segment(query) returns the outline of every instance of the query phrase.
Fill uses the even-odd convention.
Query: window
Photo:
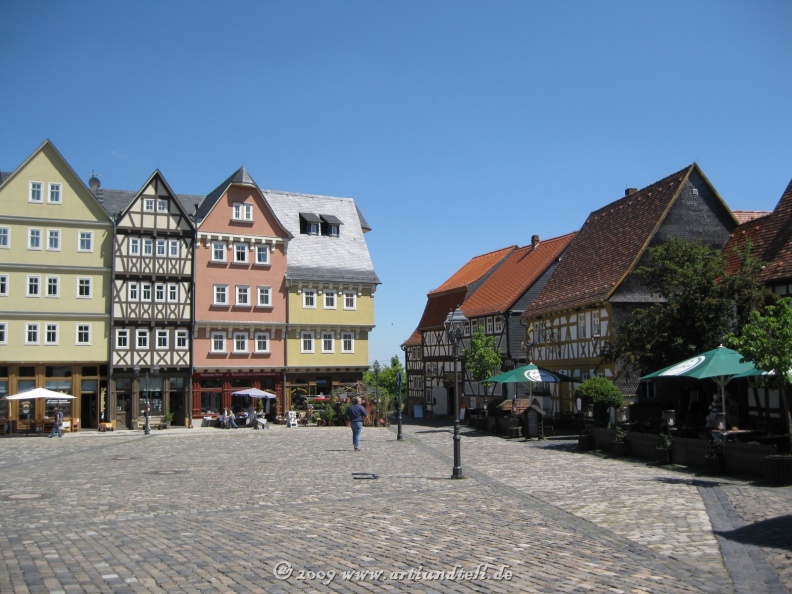
[[[175,337],[176,345],[176,349],[181,350],[187,349],[188,345],[188,330],[180,329],[176,330]]]
[[[213,305],[228,305],[228,293],[227,295],[228,285],[214,285],[214,298]]]
[[[168,302],[178,302],[178,285],[174,283],[170,283],[168,286]]]
[[[78,234],[78,252],[89,252],[93,250],[93,232],[87,231],[80,231]]]
[[[332,332],[322,332],[322,353],[334,353],[334,336]]]
[[[248,337],[247,333],[243,332],[234,332],[234,353],[246,353],[248,350]]]
[[[140,242],[139,238],[130,238],[129,243],[129,255],[139,255],[140,251]]]
[[[256,264],[262,265],[266,265],[270,262],[269,258],[269,254],[270,250],[268,245],[256,245]]]
[[[149,334],[147,330],[142,329],[138,329],[136,332],[136,347],[138,350],[143,349],[148,349],[149,345]]]
[[[226,352],[226,335],[221,332],[213,332],[211,335],[211,352],[216,353]]]
[[[157,212],[168,212],[168,200],[166,199],[158,199],[157,202]]]
[[[257,289],[257,307],[271,307],[271,287],[259,286]]]
[[[248,261],[247,255],[248,251],[246,244],[234,244],[234,263],[247,263]]]
[[[78,278],[78,287],[77,298],[90,298],[92,295],[92,278]]]
[[[487,317],[486,320],[486,333],[489,334],[493,334],[494,330],[493,318],[491,317]]]
[[[141,301],[148,302],[152,300],[152,287],[150,283],[141,283]]]
[[[316,291],[313,289],[308,289],[303,291],[303,308],[316,308]]]
[[[45,327],[45,339],[44,341],[46,345],[58,345],[58,323],[47,323]]]
[[[153,240],[147,238],[143,240],[143,256],[152,256],[153,252]]]
[[[178,257],[179,255],[179,241],[177,240],[170,240],[169,245],[169,253],[170,257]]]
[[[301,353],[314,353],[314,348],[313,344],[314,336],[313,332],[307,331],[301,333]]]
[[[212,261],[217,262],[226,262],[226,246],[224,242],[212,242]]]
[[[154,212],[155,202],[153,198],[147,198],[145,199],[144,200],[144,211],[147,212]]]
[[[324,309],[336,309],[336,291],[329,290],[324,292]]]
[[[255,335],[255,352],[260,353],[264,353],[269,352],[269,333],[263,332],[256,332]]]
[[[27,288],[26,297],[39,297],[41,289],[40,286],[40,276],[27,276]]]
[[[155,301],[160,302],[164,302],[166,293],[166,285],[159,283],[155,285]]]
[[[308,234],[311,235],[319,235],[320,230],[320,226],[318,222],[310,222],[308,225]]]
[[[129,347],[129,329],[116,329],[116,349],[123,350],[127,350]]]
[[[344,310],[356,310],[356,293],[353,291],[344,291]]]
[[[35,250],[41,250],[41,245],[42,233],[41,229],[36,229],[32,228],[28,230],[28,249]]]
[[[128,286],[128,301],[139,301],[139,286],[137,282],[131,282]]]
[[[0,275],[0,296],[8,296],[9,292],[9,279],[8,275]]]
[[[46,297],[59,297],[59,277],[47,277],[47,288]]]
[[[156,348],[161,350],[162,349],[168,349],[168,334],[169,334],[167,329],[158,329],[156,332]]]
[[[3,322],[1,323],[0,324],[0,344],[7,344],[7,323]]]
[[[248,203],[233,203],[233,220],[253,221],[253,205]]]
[[[503,332],[504,322],[502,316],[501,317],[500,315],[495,317],[495,334],[499,334]]]
[[[332,237],[338,237],[339,235],[339,225],[333,224],[329,224],[327,228],[327,235],[328,235]]]
[[[167,244],[166,240],[162,239],[158,239],[156,242],[156,252],[157,256],[165,257],[167,252]]]
[[[592,333],[597,335],[601,335],[600,318],[600,311],[592,311]]]
[[[4,248],[6,249],[10,248],[10,229],[7,227],[0,227],[0,248]]]
[[[578,314],[578,339],[586,338],[586,318],[585,314],[581,313],[582,314]]]
[[[354,353],[354,337],[353,333],[349,332],[344,332],[341,334],[342,348],[342,353]]]
[[[91,345],[91,324],[77,324],[77,338],[76,345]]]
[[[29,199],[30,202],[41,203],[42,201],[42,188],[43,184],[40,182],[30,182],[30,186]]]
[[[60,234],[60,230],[50,229],[48,232],[48,238],[47,249],[53,251],[58,251],[61,249]]]
[[[238,285],[236,288],[236,306],[246,306],[250,305],[250,286],[242,286]]]
[[[61,189],[62,187],[60,183],[49,183],[49,195],[48,202],[52,204],[61,204]]]
[[[26,323],[25,344],[32,345],[39,344],[39,323]]]

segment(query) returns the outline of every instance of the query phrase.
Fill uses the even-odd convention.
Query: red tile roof
[[[739,225],[761,217],[768,215],[772,211],[733,211],[733,214]]]
[[[442,284],[437,288],[427,293],[430,296],[445,292],[462,288],[467,288],[472,284],[479,280],[516,248],[515,245],[474,257]]]
[[[756,277],[766,283],[782,281],[792,278],[792,181],[790,181],[775,209],[768,215],[740,225],[734,232],[724,248],[728,271],[734,272],[740,262],[733,251],[736,247],[744,245],[748,239],[752,242],[752,254],[767,263]]]
[[[706,179],[696,164],[692,165],[591,213],[581,229],[573,240],[548,282],[526,311],[525,316],[545,315],[553,311],[589,305],[607,300],[634,267],[673,204],[681,189],[693,171],[698,171],[702,178]]]
[[[563,236],[539,242],[536,246],[531,245],[514,250],[506,259],[463,304],[462,311],[468,317],[507,312],[514,304],[541,276],[565,250],[576,234],[575,232]]]
[[[463,302],[467,293],[467,288],[463,288],[445,293],[432,295],[428,297],[424,312],[418,327],[418,331],[424,331],[442,326],[449,312],[460,306]]]
[[[407,340],[403,342],[401,346],[409,347],[410,346],[420,346],[422,342],[421,335],[419,331],[415,330]]]

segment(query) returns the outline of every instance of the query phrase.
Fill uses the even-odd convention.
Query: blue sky
[[[544,239],[578,230],[590,212],[622,196],[626,187],[643,187],[696,161],[733,210],[772,210],[792,176],[792,3],[786,0],[629,2],[625,1],[494,2],[448,1],[153,1],[117,2],[5,0],[0,25],[0,170],[11,171],[45,140],[50,138],[85,182],[95,169],[105,188],[137,190],[157,167],[177,193],[205,195],[243,164],[262,188],[354,198],[374,230],[366,238],[381,284],[376,296],[376,328],[371,338],[370,359],[386,364],[417,326],[429,292],[473,256],[514,244],[525,245],[535,233]]]

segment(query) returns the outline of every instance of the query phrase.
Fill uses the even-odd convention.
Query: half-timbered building
[[[405,410],[407,414],[417,417],[423,416],[425,404],[424,389],[424,367],[422,349],[422,341],[420,332],[416,329],[409,338],[400,345],[404,355],[405,378],[406,390]]]
[[[149,404],[153,418],[172,413],[175,424],[189,424],[189,406],[192,342],[193,260],[194,226],[188,209],[195,207],[201,197],[175,195],[160,172],[156,170],[137,193],[102,188],[96,176],[89,183],[95,195],[101,198],[106,209],[115,219],[115,238],[113,244],[114,269],[112,295],[112,328],[110,338],[110,354],[112,378],[107,406],[107,419],[120,427],[131,427],[142,424],[145,406]]]
[[[523,314],[529,339],[533,343],[534,363],[582,380],[597,374],[611,378],[626,396],[635,395],[639,383],[637,374],[622,362],[603,364],[601,353],[614,323],[618,323],[635,307],[650,304],[656,300],[634,276],[635,269],[645,263],[648,250],[672,238],[699,242],[717,249],[722,248],[737,225],[735,217],[697,165],[693,164],[640,190],[628,189],[624,197],[591,213],[548,282]],[[570,384],[558,384],[552,403],[555,412],[575,411]]]

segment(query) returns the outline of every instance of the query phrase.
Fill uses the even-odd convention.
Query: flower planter
[[[614,456],[621,457],[626,456],[629,450],[628,442],[613,442],[612,447],[612,453]]]
[[[781,486],[788,485],[792,485],[792,456],[788,455],[772,455],[764,457],[764,477],[766,482],[772,485]]]
[[[666,448],[655,447],[655,459],[658,464],[667,464],[671,463],[671,450]]]

